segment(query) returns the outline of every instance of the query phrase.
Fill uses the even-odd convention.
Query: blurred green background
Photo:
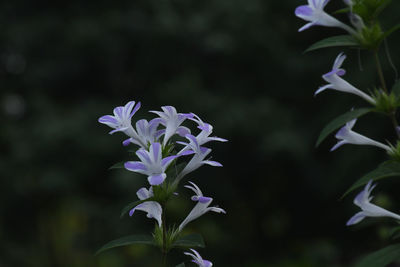
[[[125,235],[150,232],[154,224],[140,212],[131,217],[119,218],[121,207],[136,199],[136,191],[147,184],[145,179],[124,170],[107,170],[114,163],[132,158],[121,144],[123,134],[108,135],[109,128],[98,123],[96,119],[131,100],[142,101],[142,107],[132,120],[152,117],[147,110],[159,110],[161,105],[174,105],[179,112],[193,112],[214,126],[215,135],[229,139],[229,143],[211,143],[213,159],[222,162],[225,168],[203,167],[189,177],[227,211],[227,215],[207,214],[188,225],[186,232],[201,232],[208,246],[198,251],[217,266],[347,266],[364,254],[388,244],[388,229],[394,224],[389,220],[368,220],[354,227],[346,227],[345,222],[358,210],[352,203],[354,194],[339,200],[343,192],[357,179],[387,157],[383,152],[369,147],[346,146],[333,153],[327,151],[336,142],[332,136],[317,149],[314,144],[319,132],[326,123],[353,107],[367,106],[355,96],[329,91],[314,98],[313,93],[323,82],[321,75],[329,70],[337,54],[342,50],[349,54],[344,66],[348,72],[345,78],[362,89],[372,89],[377,80],[370,55],[355,50],[331,49],[302,54],[316,40],[343,32],[336,29],[316,27],[299,34],[297,30],[305,23],[294,16],[294,9],[307,1],[275,1],[249,0],[233,1],[147,0],[125,1],[67,1],[50,4],[40,1],[17,0],[0,2],[1,23],[0,38],[0,118],[2,122],[0,134],[0,267],[29,266],[113,266],[158,266],[160,254],[154,247],[134,246],[114,249],[95,257],[94,252],[108,241]],[[390,121],[380,115],[371,115],[360,120],[355,130],[382,141],[393,137]],[[399,209],[400,197],[395,180],[385,180],[375,189],[376,200],[395,212]],[[170,207],[172,218],[180,223],[193,204],[183,200]],[[383,27],[387,28],[398,21],[399,1],[384,13]],[[389,38],[388,43],[394,63],[400,65],[398,33]],[[171,265],[190,260],[180,250],[171,254]],[[383,63],[389,85],[396,79],[385,58]],[[329,12],[342,7],[342,1],[333,1],[328,6]],[[190,194],[181,190],[183,197]]]

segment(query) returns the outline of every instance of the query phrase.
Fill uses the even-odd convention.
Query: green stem
[[[163,240],[162,251],[162,265],[165,267],[167,267],[167,236],[166,229],[167,231],[166,222],[166,217],[165,212],[166,214],[165,204],[163,204],[162,207],[162,235]]]
[[[374,51],[374,56],[376,64],[378,75],[379,76],[383,91],[384,90],[388,95],[388,91],[386,85],[386,84],[383,73],[380,61],[378,55],[378,50]]]
[[[374,56],[377,70],[379,78],[380,78],[381,86],[385,93],[389,95],[388,89],[387,89],[385,80],[382,69],[378,54],[378,50],[375,50],[374,52]],[[395,110],[389,114],[389,116],[393,125],[394,126],[397,137],[400,139],[400,133],[397,129],[397,128],[399,125],[396,118],[396,112]]]

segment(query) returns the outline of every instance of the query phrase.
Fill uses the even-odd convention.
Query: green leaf
[[[349,121],[353,120],[352,119],[360,117],[372,111],[372,109],[368,108],[363,108],[361,109],[355,109],[345,113],[336,118],[327,125],[324,127],[319,136],[317,141],[316,146],[319,146],[322,141],[330,134]]]
[[[112,241],[108,243],[99,249],[95,254],[96,255],[106,250],[117,247],[130,245],[137,244],[151,245],[155,245],[153,238],[151,235],[129,235],[131,236],[126,236]]]
[[[392,91],[390,92],[392,92],[396,95],[394,96],[400,97],[400,79],[398,80],[397,80],[392,88]]]
[[[185,267],[185,264],[183,263],[180,264],[175,266],[178,267]]]
[[[153,201],[154,199],[154,197],[149,198],[144,200],[139,200],[132,202],[124,207],[121,212],[120,218],[121,218],[129,211],[138,205],[144,202],[149,201]]]
[[[334,11],[333,14],[344,14],[350,12],[350,8],[349,7],[345,7],[347,8],[344,8]]]
[[[115,164],[110,167],[109,170],[114,169],[119,169],[124,168],[124,163],[126,162],[119,162]]]
[[[172,246],[173,247],[197,247],[204,248],[205,246],[204,241],[201,235],[199,234],[190,234],[185,236],[184,236],[176,240]]]
[[[396,226],[398,227],[394,227],[390,232],[389,236],[390,236],[392,240],[398,239],[400,236],[400,226]]]
[[[400,260],[400,244],[394,244],[396,245],[391,245],[382,249],[379,250],[368,255],[358,262],[354,267],[374,267],[385,266],[397,260]]]
[[[390,160],[392,161],[387,161],[381,164],[374,170],[368,173],[361,178],[357,181],[343,194],[342,198],[354,190],[368,183],[371,179],[375,181],[378,180],[385,178],[396,176],[400,176],[400,163],[397,161]]]
[[[400,24],[398,24],[394,26],[384,33],[382,39],[386,38],[393,33],[400,29]]]
[[[353,37],[350,35],[338,35],[340,36],[335,36],[324,39],[315,43],[305,50],[304,53],[323,48],[341,46],[358,46],[360,45],[358,41]]]

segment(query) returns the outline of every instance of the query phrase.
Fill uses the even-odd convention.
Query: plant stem
[[[162,257],[162,263],[164,267],[167,267],[167,246],[166,239],[167,235],[166,230],[167,230],[166,223],[166,214],[165,216],[166,207],[165,209],[166,205],[164,203],[162,206],[162,236],[163,240],[162,251],[163,256]]]
[[[383,89],[385,93],[389,95],[388,89],[387,89],[385,80],[382,69],[378,54],[378,50],[375,50],[374,52],[374,56],[377,70],[380,81]],[[393,126],[394,126],[397,137],[400,139],[400,133],[397,129],[397,128],[399,125],[396,118],[396,110],[395,110],[389,114],[389,116],[391,119]]]
[[[377,69],[378,75],[379,76],[382,87],[383,91],[388,94],[388,92],[382,69],[378,55],[378,51],[376,49],[374,52],[374,56]]]

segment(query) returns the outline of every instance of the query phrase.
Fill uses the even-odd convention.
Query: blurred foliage
[[[269,1],[253,0],[231,1],[148,0],[126,1],[70,1],[53,3],[17,0],[0,2],[2,29],[0,33],[0,116],[2,123],[0,134],[0,263],[0,267],[21,266],[101,266],[158,266],[159,252],[150,247],[136,246],[114,249],[95,257],[93,253],[108,241],[126,235],[152,231],[152,223],[142,214],[119,219],[121,207],[136,199],[135,191],[147,183],[143,177],[121,170],[107,170],[116,162],[132,158],[121,145],[122,135],[109,136],[107,128],[97,122],[98,117],[111,112],[112,108],[133,99],[144,104],[135,117],[149,117],[147,110],[158,110],[161,105],[173,105],[181,112],[193,112],[214,126],[215,135],[230,139],[228,144],[212,144],[214,158],[224,164],[224,168],[202,168],[190,177],[228,213],[224,216],[209,214],[190,224],[185,232],[202,232],[207,246],[199,252],[217,266],[345,266],[366,252],[375,250],[387,241],[381,228],[391,224],[387,220],[379,226],[370,221],[351,228],[345,227],[345,222],[355,211],[351,195],[339,203],[338,198],[354,181],[386,159],[383,153],[372,148],[347,146],[331,154],[327,152],[336,141],[331,137],[316,150],[314,145],[319,132],[327,122],[354,107],[364,107],[364,103],[353,96],[332,92],[313,98],[313,91],[323,83],[320,76],[329,69],[339,50],[331,49],[302,54],[307,47],[319,39],[341,34],[340,30],[315,27],[301,34],[296,31],[303,23],[292,14],[300,1]],[[345,64],[348,80],[363,89],[371,90],[377,80],[371,56],[354,50],[345,50],[349,57]],[[378,115],[372,115],[358,123],[357,130],[374,138],[394,137],[388,122]],[[379,191],[387,193],[387,207],[398,209],[400,198],[392,179],[379,184]],[[392,7],[384,11],[383,30],[397,23],[399,2],[393,0]],[[192,207],[188,201],[176,201],[169,209],[178,223]],[[394,63],[399,64],[398,34],[387,40]],[[190,260],[179,251],[172,253],[171,264]],[[386,60],[384,67],[389,82],[394,82],[394,73]],[[332,1],[327,10],[340,8],[341,1]]]

